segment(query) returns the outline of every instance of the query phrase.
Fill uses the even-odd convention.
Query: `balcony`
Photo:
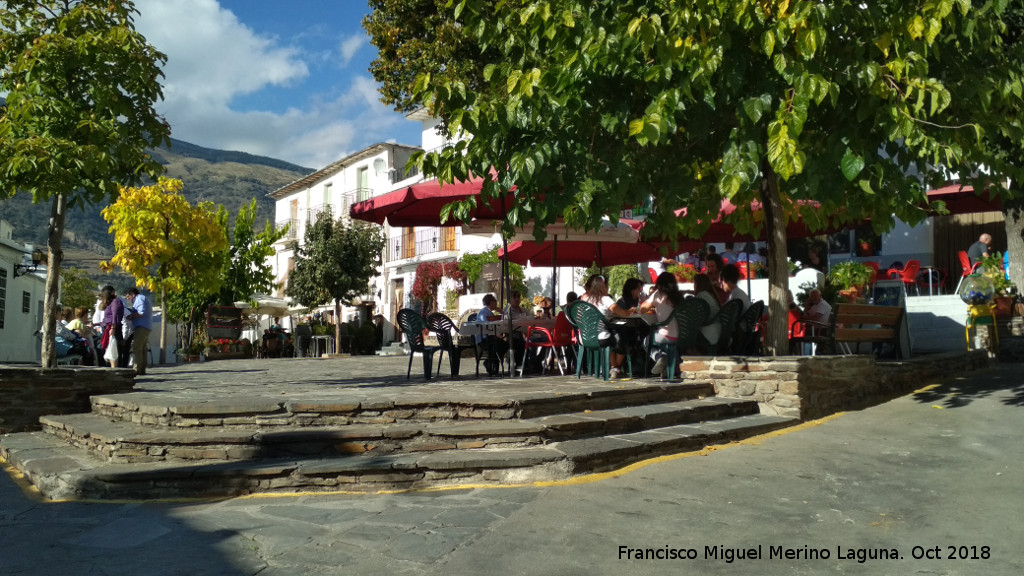
[[[326,213],[331,216],[334,208],[328,204],[322,204],[320,205],[314,206],[307,209],[307,226],[315,222],[318,217],[321,213]]]
[[[454,228],[449,227],[445,228],[426,228],[414,231],[414,236],[410,236],[408,233],[394,236],[388,241],[386,259],[389,262],[437,253],[458,250],[458,243]]]
[[[278,230],[288,227],[288,231],[285,236],[281,240],[282,243],[290,240],[296,240],[298,233],[298,220],[293,218],[277,221],[275,224],[275,229]]]

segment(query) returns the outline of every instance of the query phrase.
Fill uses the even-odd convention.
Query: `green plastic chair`
[[[611,348],[600,344],[599,335],[605,318],[593,304],[578,300],[569,304],[566,313],[568,319],[579,332],[578,347],[577,378],[581,379],[582,367],[589,357],[590,363],[589,371],[596,377],[610,380],[610,354]]]
[[[658,347],[666,356],[666,367],[662,375],[663,379],[673,380],[680,357],[689,349],[696,345],[700,327],[705,323],[710,311],[710,307],[707,302],[697,298],[686,298],[673,309],[673,313],[663,321],[652,327],[650,346]],[[653,337],[657,328],[674,320],[677,322],[677,338],[676,342],[653,343]]]
[[[423,333],[427,326],[422,316],[417,311],[405,308],[400,310],[397,315],[397,320],[400,328],[406,335],[410,348],[410,355],[407,373],[407,380],[411,378],[411,368],[413,356],[418,352],[422,354],[425,379],[431,379],[433,354],[440,348],[426,345]]]
[[[439,375],[445,352],[449,354],[450,374],[454,378],[459,375],[462,351],[466,349],[473,349],[475,356],[479,359],[479,352],[475,343],[468,345],[460,344],[459,329],[448,316],[439,312],[429,314],[426,320],[430,331],[435,334],[439,344],[439,358],[437,368],[437,374]],[[479,377],[479,362],[477,362],[477,369],[476,376]]]
[[[710,343],[709,350],[710,355],[725,354],[730,354],[730,343],[733,335],[736,329],[738,320],[743,308],[743,302],[739,300],[730,300],[721,306],[718,316],[718,321],[720,325],[720,333],[718,342]]]

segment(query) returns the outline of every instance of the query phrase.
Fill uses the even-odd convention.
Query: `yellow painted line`
[[[15,482],[28,494],[35,493],[34,500],[44,503],[91,503],[98,504],[151,503],[200,503],[235,500],[289,498],[348,495],[369,496],[485,489],[541,488],[583,485],[621,477],[653,465],[698,456],[706,456],[729,447],[761,445],[765,440],[813,428],[841,417],[846,412],[839,412],[825,417],[724,444],[707,446],[700,450],[660,456],[643,460],[612,471],[586,474],[560,480],[542,481],[514,484],[470,484],[370,491],[338,490],[310,492],[285,492],[263,493],[225,497],[179,498],[135,500],[96,500],[92,499],[70,500],[45,500],[34,487],[26,481],[20,473],[0,458],[0,466],[13,477],[21,478]]]

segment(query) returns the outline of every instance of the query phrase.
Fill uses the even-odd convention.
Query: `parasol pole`
[[[557,234],[555,234],[553,243],[552,260],[552,314],[554,310],[554,307],[557,303],[558,281],[557,268]]]

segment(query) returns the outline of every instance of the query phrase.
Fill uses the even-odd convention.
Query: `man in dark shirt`
[[[967,251],[967,254],[972,264],[976,263],[983,257],[988,256],[992,238],[989,234],[984,233],[980,236],[978,241],[971,245]]]

